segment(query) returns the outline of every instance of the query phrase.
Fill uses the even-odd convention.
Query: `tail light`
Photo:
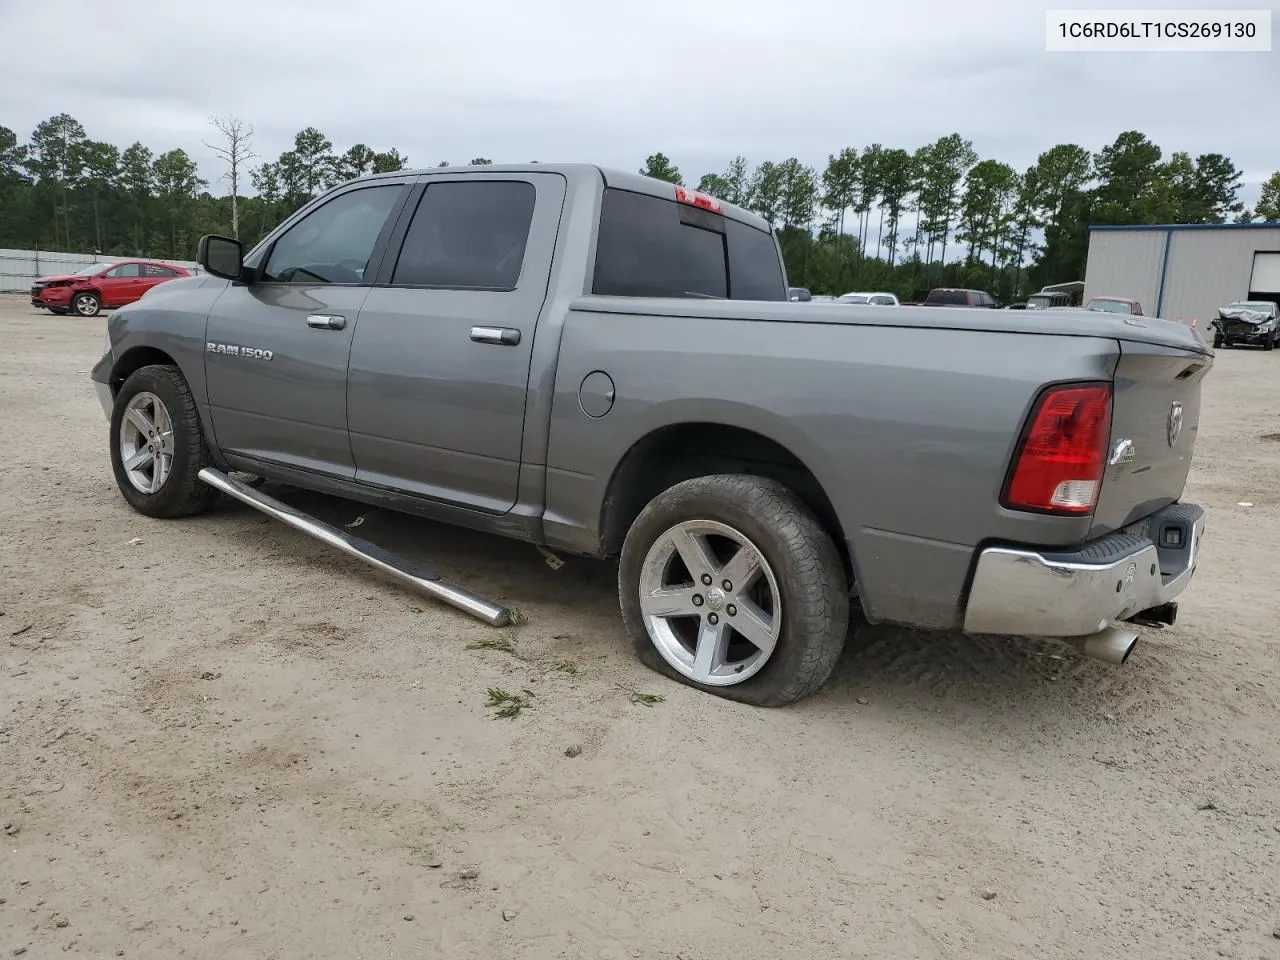
[[[1086,515],[1094,509],[1105,469],[1106,452],[1110,431],[1112,388],[1110,383],[1064,385],[1049,388],[1041,394],[1021,441],[1001,499],[1003,505],[1011,509],[1068,515]]]
[[[676,186],[676,201],[716,213],[721,213],[722,207],[719,200],[707,194],[680,186]]]

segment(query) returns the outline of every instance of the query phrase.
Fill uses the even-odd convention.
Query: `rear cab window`
[[[719,213],[651,195],[610,187],[604,191],[599,227],[592,293],[611,296],[786,301],[788,290],[773,234]]]

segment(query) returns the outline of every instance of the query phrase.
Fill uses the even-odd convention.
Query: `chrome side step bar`
[[[512,622],[511,612],[508,608],[444,581],[431,571],[361,538],[353,536],[230,477],[221,471],[204,467],[198,474],[201,481],[283,523],[362,561],[398,581],[422,593],[451,605],[493,626],[504,626]]]

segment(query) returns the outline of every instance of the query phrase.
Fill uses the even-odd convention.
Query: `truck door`
[[[407,180],[363,182],[332,196],[287,227],[264,251],[258,279],[250,284],[230,284],[213,304],[206,326],[205,365],[209,405],[217,443],[225,453],[349,479],[355,472],[347,431],[346,376],[348,358],[360,308],[369,292],[372,278],[364,274],[375,269],[397,213],[410,188]]]
[[[530,358],[539,314],[545,302],[566,180],[556,173],[492,173],[425,175],[404,208],[375,287],[364,302],[352,345],[348,377],[348,419],[357,480],[481,511],[503,514],[517,502]]]

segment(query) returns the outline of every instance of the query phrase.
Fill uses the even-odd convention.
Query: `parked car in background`
[[[900,306],[897,296],[887,292],[852,292],[843,295],[838,298],[840,302],[848,303],[890,306]]]
[[[41,277],[31,286],[31,302],[34,307],[48,309],[54,314],[63,315],[71,312],[84,317],[96,316],[100,310],[120,307],[136,301],[151,288],[166,281],[191,276],[192,272],[181,266],[148,260],[127,260],[118,262],[94,264],[68,275]]]
[[[984,291],[959,288],[936,288],[929,291],[921,305],[926,306],[933,306],[993,309],[999,307],[993,297]]]
[[[838,302],[838,298],[833,295],[811,295],[810,302],[814,302],[833,303]]]
[[[813,298],[810,292],[807,288],[799,287],[788,287],[788,300],[792,302],[808,302]]]
[[[1218,309],[1218,317],[1210,322],[1214,330],[1213,345],[1215,349],[1243,344],[1260,345],[1265,350],[1273,350],[1280,341],[1280,309],[1274,301],[1236,301]]]
[[[1134,316],[1143,316],[1144,312],[1141,305],[1136,299],[1123,297],[1097,297],[1090,299],[1085,306],[1086,310]]]
[[[1031,310],[1046,309],[1054,307],[1066,307],[1071,306],[1071,298],[1069,294],[1058,292],[1050,292],[1042,291],[1030,296],[1026,302],[1025,309]]]

